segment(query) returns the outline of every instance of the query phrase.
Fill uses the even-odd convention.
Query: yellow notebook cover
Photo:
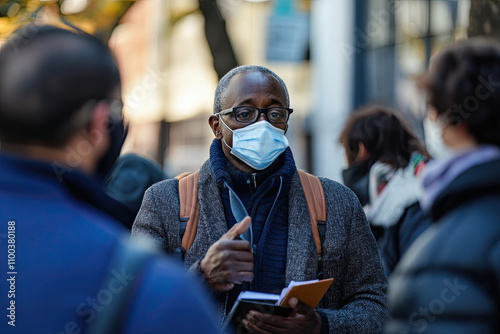
[[[279,305],[289,307],[288,300],[292,297],[296,298],[302,302],[314,308],[316,307],[332,283],[334,278],[327,278],[329,279],[311,281],[305,282],[295,282],[295,285],[291,286]]]

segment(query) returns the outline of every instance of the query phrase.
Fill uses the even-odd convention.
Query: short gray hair
[[[260,72],[271,76],[278,80],[282,87],[285,93],[286,101],[286,107],[290,107],[290,101],[288,91],[286,86],[283,80],[279,76],[269,69],[265,67],[261,66],[253,65],[246,65],[244,66],[239,66],[234,68],[224,75],[221,79],[218,84],[215,92],[214,105],[213,110],[214,114],[219,112],[223,109],[222,105],[224,104],[226,97],[227,89],[232,78],[236,75],[240,73],[249,72]]]

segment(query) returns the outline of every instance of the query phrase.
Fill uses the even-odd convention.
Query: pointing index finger
[[[251,222],[251,218],[247,215],[241,222],[236,224],[225,234],[219,239],[222,240],[233,240],[240,236],[242,234],[247,231],[250,226]]]

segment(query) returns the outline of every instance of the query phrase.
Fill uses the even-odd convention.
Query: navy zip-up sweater
[[[244,288],[256,291],[272,293],[279,293],[285,285],[284,278],[286,263],[286,250],[288,230],[287,220],[288,216],[288,209],[287,196],[293,175],[296,171],[295,163],[291,151],[288,147],[281,156],[266,169],[257,173],[245,173],[238,170],[231,165],[224,155],[220,140],[214,139],[210,149],[210,159],[211,169],[220,188],[228,229],[232,227],[236,222],[231,210],[228,191],[224,185],[225,181],[235,191],[245,206],[248,213],[252,219],[254,262],[255,279],[250,285]]]

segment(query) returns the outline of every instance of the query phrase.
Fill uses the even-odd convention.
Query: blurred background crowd
[[[500,37],[499,2],[478,0],[184,0],[1,0],[0,5],[0,44],[19,26],[28,22],[46,23],[64,27],[74,26],[97,36],[109,44],[116,56],[122,76],[124,111],[130,128],[123,152],[138,152],[158,162],[168,176],[197,169],[208,156],[208,148],[213,136],[206,120],[212,112],[213,95],[218,80],[229,70],[237,65],[256,64],[266,66],[280,75],[288,85],[294,112],[287,135],[298,166],[315,174],[342,181],[341,172],[345,166],[344,151],[338,140],[343,126],[350,112],[371,101],[396,107],[414,126],[416,132],[422,139],[426,105],[423,93],[417,89],[414,78],[425,70],[432,54],[458,39],[480,35]],[[426,133],[430,154],[439,155],[440,146],[433,145],[432,134]]]

